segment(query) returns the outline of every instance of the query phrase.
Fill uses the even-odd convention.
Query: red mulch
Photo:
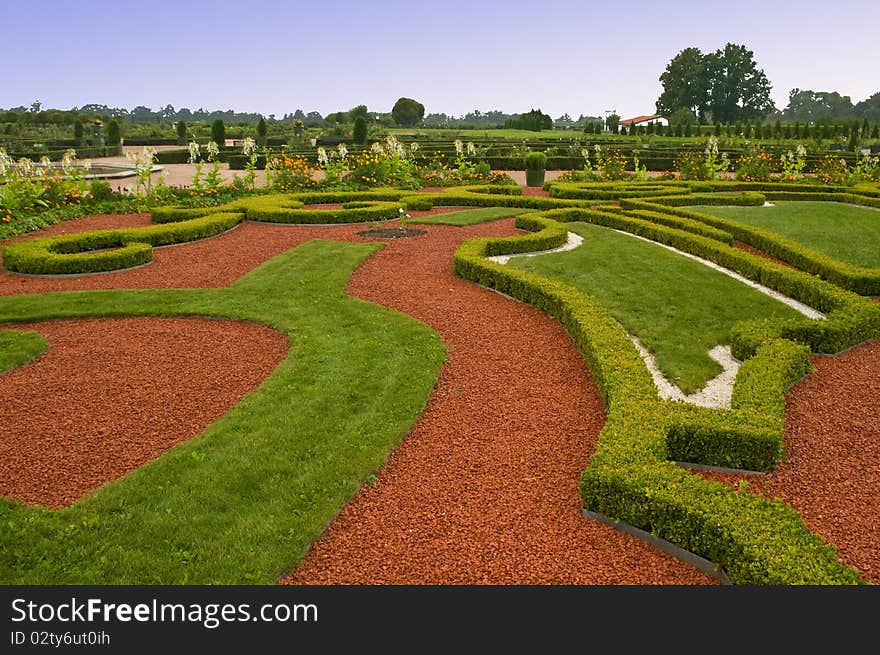
[[[286,355],[289,345],[288,337],[265,326],[241,322],[186,318],[134,318],[70,320],[10,325],[5,327],[40,332],[51,345],[41,357],[0,377],[0,495],[53,508],[65,506],[155,458],[173,446],[194,437],[234,406],[244,395],[259,385]]]
[[[527,196],[546,197],[550,197],[548,192],[541,187],[529,187],[525,186],[527,187],[522,187],[522,195]]]
[[[734,239],[734,247],[760,257],[774,262],[788,268],[793,268],[791,265],[771,255],[748,244]]]
[[[780,463],[772,476],[742,476],[700,473],[706,477],[734,485],[742,479],[748,480],[749,490],[769,498],[780,497],[796,509],[809,527],[836,546],[843,561],[860,572],[865,579],[875,584],[880,583],[880,407],[880,340],[875,340],[833,357],[813,356],[815,371],[792,388],[786,399],[786,460]]]
[[[376,486],[366,486],[347,507],[288,582],[404,582],[689,584],[713,582],[697,571],[614,529],[582,517],[577,492],[578,477],[593,451],[605,412],[584,362],[561,326],[537,311],[454,277],[451,254],[466,237],[515,234],[513,218],[466,228],[427,225],[428,235],[394,240],[355,272],[350,292],[408,312],[442,332],[451,356],[420,420],[379,473]],[[366,241],[354,234],[364,226],[312,227],[245,224],[219,237],[156,251],[152,265],[112,274],[60,279],[0,275],[0,293],[35,293],[49,290],[226,286],[280,252],[315,238]],[[76,423],[78,403],[97,405],[139,394],[138,386],[173,389],[179,397],[203,400],[211,394],[180,391],[190,375],[188,364],[170,366],[182,379],[141,385],[143,366],[120,364],[127,387],[115,392],[88,392],[86,400],[62,403],[56,417],[36,418],[43,402],[30,393],[25,404],[4,422],[12,426]],[[71,359],[54,374],[41,376],[70,388],[106,368],[107,357],[84,350],[71,350]],[[123,339],[93,324],[84,331],[115,347],[118,342],[159,344],[174,335]],[[114,417],[129,432],[146,419],[140,402],[122,404],[135,418]],[[47,449],[52,484],[68,466],[54,449]],[[116,456],[140,448],[119,440]],[[63,332],[84,321],[55,322]],[[39,360],[18,370],[19,375],[38,365]],[[194,426],[183,440],[202,429]]]
[[[561,326],[535,310],[454,277],[452,254],[465,237],[512,234],[513,219],[466,228],[431,226],[429,236],[395,241],[361,266],[352,278],[348,293],[397,309],[427,323],[442,335],[451,356],[418,424],[384,464],[374,485],[366,485],[343,510],[299,567],[282,581],[297,584],[535,584],[539,583],[618,584],[708,583],[708,577],[638,541],[581,515],[576,483],[594,448],[605,417],[603,407],[585,364]]]

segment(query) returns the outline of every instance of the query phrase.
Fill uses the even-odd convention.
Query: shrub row
[[[262,198],[237,201],[236,206],[244,210],[248,220],[264,222],[299,224],[350,223],[387,220],[401,216],[403,206],[399,201],[356,200],[343,203],[342,209],[307,209],[297,208],[296,205],[303,206],[301,201],[276,202],[269,202],[273,197],[267,196]]]
[[[827,314],[827,320],[817,321],[805,317],[772,321],[766,320],[743,322],[734,327],[731,344],[734,356],[742,360],[754,355],[757,347],[763,341],[780,337],[808,344],[814,352],[835,353],[874,337],[880,334],[880,305],[818,278],[709,238],[640,219],[599,211],[583,209],[544,212],[543,216],[562,221],[579,220],[627,231],[670,246],[711,261]]]
[[[167,245],[192,241],[216,235],[230,229],[242,220],[242,214],[226,213],[216,213],[204,217],[170,224],[118,230],[103,230],[29,240],[8,245],[3,250],[4,265],[7,270],[31,274],[70,274],[100,272],[127,268],[148,263],[152,258],[152,246]]]
[[[735,242],[733,235],[729,232],[711,226],[699,221],[689,218],[664,213],[641,210],[623,212],[628,216],[634,217],[703,236],[731,245]]]
[[[695,416],[701,417],[706,435],[728,433],[730,437],[710,447],[724,450],[714,457],[723,459],[729,452],[754,447],[769,431],[753,430],[753,440],[743,443],[744,426],[759,425],[764,418],[777,425],[783,387],[803,370],[805,349],[794,344],[767,341],[754,356],[756,363],[735,392],[740,409],[724,411],[688,408],[676,403],[660,401],[648,371],[624,330],[596,300],[561,282],[487,261],[484,256],[504,249],[497,239],[470,239],[455,254],[456,274],[530,303],[563,323],[588,363],[608,409],[608,419],[600,436],[599,447],[581,478],[580,491],[585,507],[648,531],[721,564],[734,582],[745,584],[858,583],[858,575],[838,561],[834,548],[809,531],[793,509],[689,474],[668,461],[668,442],[694,432]],[[764,459],[778,455],[781,436],[763,442]],[[551,229],[541,217],[531,216],[531,225],[546,232]],[[508,252],[521,251],[510,238],[506,240]],[[766,410],[777,407],[775,420]],[[522,238],[533,240],[542,233]],[[566,209],[567,214],[584,213]]]
[[[633,184],[559,182],[558,182],[553,181],[545,185],[551,197],[571,199],[610,199],[614,200],[624,197],[628,198],[649,197],[668,195],[680,195],[682,191],[681,185],[669,185],[657,183]]]
[[[801,270],[819,277],[847,290],[866,296],[880,295],[880,269],[862,267],[839,261],[829,255],[807,247],[792,239],[765,229],[745,224],[733,219],[714,216],[691,210],[658,207],[659,203],[652,199],[648,201],[634,200],[621,200],[621,206],[629,210],[651,210],[699,222],[730,233],[733,237]],[[765,197],[790,200],[813,200],[823,196],[830,201],[852,202],[859,205],[873,199],[861,196],[855,198],[850,194],[829,194],[825,196],[815,193],[801,195],[790,193],[781,198],[782,192],[768,192]],[[688,204],[704,204],[702,196],[695,196],[700,199]]]

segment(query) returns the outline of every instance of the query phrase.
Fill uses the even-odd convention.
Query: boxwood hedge
[[[767,469],[783,455],[784,391],[810,368],[808,345],[792,341],[793,337],[818,337],[802,325],[766,327],[742,356],[746,358],[735,385],[732,410],[712,410],[659,399],[653,381],[626,333],[597,300],[557,280],[491,262],[485,256],[525,251],[525,247],[510,239],[469,239],[455,254],[455,270],[461,276],[531,304],[563,323],[589,364],[609,414],[596,451],[581,479],[580,491],[584,507],[648,531],[722,565],[733,581],[746,584],[788,584],[859,583],[859,575],[838,561],[835,549],[808,529],[792,508],[700,478],[675,466],[674,458],[742,468]],[[517,225],[537,232],[518,238],[536,249],[545,249],[560,232],[549,220],[585,220],[633,231],[727,265],[735,264],[769,286],[778,286],[803,300],[815,299],[830,312],[826,321],[802,321],[821,326],[822,337],[811,340],[825,346],[835,343],[838,348],[880,334],[880,307],[868,308],[865,300],[809,276],[740,251],[712,239],[618,214],[572,208],[519,218]]]

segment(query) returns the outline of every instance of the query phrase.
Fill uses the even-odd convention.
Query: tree
[[[267,125],[265,119],[261,116],[257,124],[256,130],[257,134],[257,142],[262,146],[266,146]]]
[[[79,146],[83,145],[83,140],[84,130],[83,125],[81,120],[77,119],[74,124],[74,137],[76,141],[76,145]]]
[[[723,122],[760,118],[775,110],[770,94],[772,88],[763,71],[757,68],[753,53],[744,46],[728,42],[724,48],[706,56],[706,69],[709,82],[709,96],[708,109],[711,113],[713,120]]]
[[[612,113],[607,116],[605,120],[605,124],[607,131],[617,134],[620,120],[620,116],[616,113]]]
[[[683,108],[687,109],[702,119],[708,102],[708,96],[709,84],[704,56],[698,48],[691,47],[681,51],[672,59],[659,79],[663,86],[663,91],[656,102],[656,112],[661,115],[668,116]]]
[[[121,132],[119,124],[115,119],[108,121],[106,135],[107,133],[107,144],[113,146],[121,144]]]
[[[211,129],[211,140],[215,142],[219,146],[223,146],[225,142],[225,126],[223,120],[218,118],[213,121]]]
[[[880,92],[874,94],[865,100],[856,104],[854,109],[857,115],[873,123],[877,123],[880,122]]]
[[[696,121],[696,117],[692,111],[686,107],[682,107],[668,116],[668,121],[670,125],[679,126],[693,125]]]
[[[425,110],[424,106],[420,103],[410,98],[400,97],[392,108],[392,116],[394,120],[398,125],[407,126],[415,126],[424,118]]]
[[[359,117],[362,117],[366,120],[370,114],[366,105],[360,104],[348,111],[348,119],[353,122]]]
[[[179,120],[176,127],[177,139],[177,143],[180,145],[187,145],[187,126],[185,121]]]
[[[817,92],[810,90],[802,90],[795,88],[789,92],[789,102],[783,113],[783,117],[787,120],[803,120],[809,122],[816,122],[823,119],[846,119],[854,115],[855,111],[849,96],[842,96],[836,92]]]
[[[364,145],[367,141],[367,126],[365,116],[357,116],[355,119],[353,129],[353,140],[355,144]]]

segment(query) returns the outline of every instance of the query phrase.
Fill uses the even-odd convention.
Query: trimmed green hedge
[[[115,230],[103,230],[33,239],[11,244],[3,248],[3,259],[6,270],[30,274],[76,274],[102,272],[127,268],[149,263],[152,259],[152,247],[187,242],[217,235],[237,225],[244,217],[239,213],[215,213],[203,217],[176,223],[155,225],[150,227]]]
[[[847,290],[866,296],[880,295],[880,269],[863,267],[839,261],[829,255],[807,247],[792,239],[773,232],[728,218],[724,218],[679,208],[686,205],[707,204],[724,204],[719,202],[707,203],[705,194],[681,197],[695,199],[691,202],[682,201],[674,208],[660,206],[665,198],[644,200],[634,199],[624,199],[620,201],[621,206],[628,210],[660,212],[665,215],[699,222],[729,233],[735,238],[801,270],[819,277]],[[871,197],[842,193],[767,192],[764,197],[779,200],[820,200],[858,204],[874,202]],[[719,196],[726,200],[730,196]]]
[[[614,200],[624,197],[651,197],[669,195],[678,195],[682,193],[682,186],[662,183],[596,183],[562,182],[553,181],[545,185],[551,197],[555,198],[576,199],[609,199]]]
[[[313,224],[352,223],[387,220],[400,217],[403,211],[403,206],[400,202],[369,200],[344,202],[341,209],[302,209],[283,207],[273,207],[255,203],[251,204],[242,202],[238,205],[245,211],[248,220],[264,222],[295,224]]]
[[[732,245],[734,241],[734,237],[731,233],[708,225],[699,221],[692,219],[663,213],[640,210],[623,212],[625,215],[641,219],[707,237],[727,244]]]
[[[721,564],[733,581],[743,584],[856,584],[859,575],[839,562],[834,548],[812,533],[790,507],[702,479],[679,468],[669,460],[674,454],[721,465],[761,469],[781,456],[785,390],[809,369],[808,347],[769,333],[753,347],[737,378],[732,410],[710,410],[659,400],[653,381],[626,333],[597,300],[561,282],[485,260],[487,255],[521,252],[526,249],[509,239],[469,239],[455,254],[455,271],[461,276],[527,302],[563,323],[591,368],[608,411],[608,420],[600,436],[599,447],[581,478],[580,491],[585,507],[648,531]],[[833,307],[827,321],[809,321],[842,342],[880,334],[880,306],[868,311],[866,301],[816,279],[757,257],[738,262],[752,266],[765,285],[813,287],[812,296]],[[557,231],[546,219],[585,220],[663,237],[662,242],[711,258],[736,250],[714,240],[632,218],[581,209],[563,209],[525,218],[518,226],[541,231],[519,238],[542,250]]]

